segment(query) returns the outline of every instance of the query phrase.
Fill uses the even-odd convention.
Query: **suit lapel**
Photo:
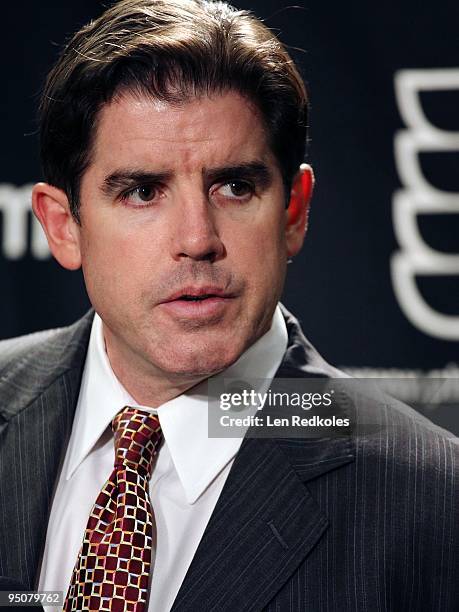
[[[279,587],[279,582],[285,580],[314,545],[325,529],[328,523],[276,445],[270,440],[247,439],[239,452],[191,566],[171,611],[200,610],[239,611],[262,608]]]
[[[304,482],[347,464],[353,460],[353,441],[348,437],[334,439],[308,439],[280,440],[246,438],[243,442],[190,567],[170,612],[193,612],[197,610],[217,610],[225,612],[262,610],[316,545],[327,528],[328,520],[309,492]],[[289,344],[283,361],[276,375],[281,378],[338,376],[339,372],[326,364],[304,337],[296,320],[283,308],[289,334]]]
[[[0,574],[17,579],[30,589],[34,589],[43,546],[45,541],[48,518],[54,486],[71,431],[92,317],[90,315],[70,328],[46,335],[43,342],[31,342],[26,351],[21,350],[23,359],[11,360],[11,367],[2,377],[0,396],[2,400],[0,411],[2,419],[0,445],[0,512],[3,522],[2,531],[4,535],[0,543]]]

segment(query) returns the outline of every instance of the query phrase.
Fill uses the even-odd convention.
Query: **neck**
[[[105,348],[112,370],[119,381],[137,403],[143,405],[155,408],[182,394],[217,372],[203,372],[187,374],[167,372],[156,367],[142,357],[132,351],[128,350],[128,354],[121,350],[111,340],[110,332],[103,325]]]

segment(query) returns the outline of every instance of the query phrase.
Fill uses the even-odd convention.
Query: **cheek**
[[[120,219],[114,215],[111,219],[104,215],[99,218],[90,219],[87,227],[83,233],[82,247],[82,255],[89,265],[96,264],[105,270],[126,268],[129,270],[137,264],[141,264],[142,260],[147,261],[152,259],[152,232],[146,231],[145,224],[141,227],[138,223],[134,226]],[[127,275],[129,281],[129,271]]]
[[[109,304],[115,301],[120,304],[133,298],[141,291],[142,281],[141,277],[145,267],[140,258],[142,248],[136,248],[136,243],[117,232],[111,231],[107,226],[103,232],[94,232],[86,234],[82,246],[82,266],[88,293],[93,304]]]
[[[287,254],[285,236],[281,226],[282,220],[276,218],[270,223],[249,224],[244,228],[240,227],[233,245],[233,253],[240,269],[244,270],[244,274],[252,286],[260,287],[267,285],[273,288],[278,282],[282,282],[286,264]]]

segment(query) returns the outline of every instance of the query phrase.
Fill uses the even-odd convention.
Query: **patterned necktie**
[[[151,475],[153,461],[162,439],[159,421],[155,415],[130,407],[126,407],[113,418],[112,427],[115,438],[115,464],[112,474],[101,490],[89,517],[82,545],[73,573],[63,610],[67,612],[96,611],[129,612],[145,612],[151,560],[153,514],[148,494],[148,481]]]

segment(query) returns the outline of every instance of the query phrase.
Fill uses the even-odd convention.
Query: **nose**
[[[187,198],[187,201],[181,200],[176,216],[177,220],[174,235],[173,255],[175,259],[189,258],[198,261],[216,261],[224,255],[225,249],[217,228],[215,216],[216,211],[212,209],[206,198],[201,195],[195,198]]]

